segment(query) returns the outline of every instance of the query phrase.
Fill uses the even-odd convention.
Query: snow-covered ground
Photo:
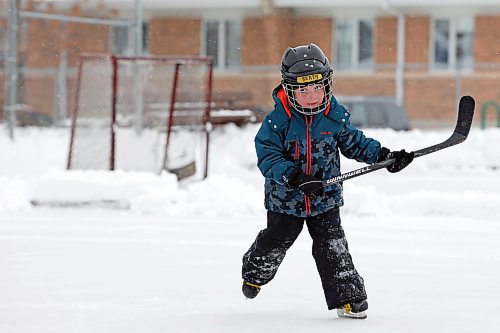
[[[464,144],[421,158],[397,175],[383,170],[345,182],[345,205],[341,212],[352,255],[358,270],[365,279],[370,305],[367,321],[337,320],[336,314],[327,310],[311,251],[311,241],[307,232],[303,232],[288,254],[275,279],[253,301],[245,300],[241,292],[241,257],[265,223],[263,203],[263,179],[255,165],[253,138],[258,127],[254,125],[241,129],[230,125],[216,129],[212,136],[209,178],[203,182],[180,185],[169,173],[159,176],[136,172],[64,172],[69,134],[67,130],[18,129],[15,143],[9,141],[5,132],[0,131],[0,332],[333,332],[496,332],[500,326],[500,210],[500,130],[473,130]],[[391,149],[416,149],[442,141],[450,135],[451,130],[396,132],[385,130],[365,130]],[[120,199],[130,209],[36,208],[31,206],[30,199]],[[343,160],[343,172],[362,166],[353,161]]]

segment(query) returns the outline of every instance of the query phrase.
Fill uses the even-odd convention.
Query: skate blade
[[[337,314],[339,318],[358,319],[366,319],[367,317],[367,315],[365,311],[355,313],[353,312],[347,312],[343,309],[337,309]]]

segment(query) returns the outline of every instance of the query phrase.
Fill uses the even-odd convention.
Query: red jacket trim
[[[292,116],[291,112],[288,105],[288,98],[283,88],[282,88],[277,92],[277,96],[280,100],[281,101],[286,113],[290,119]]]

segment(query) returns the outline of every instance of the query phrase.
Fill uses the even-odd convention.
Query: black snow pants
[[[244,281],[259,285],[265,285],[273,279],[287,251],[297,238],[301,231],[305,220],[311,237],[313,241],[312,252],[322,283],[328,309],[335,309],[347,303],[360,301],[367,298],[362,277],[357,273],[348,250],[348,245],[341,224],[338,207],[316,216],[304,218],[268,211],[267,216],[267,228],[260,231],[251,247],[243,256],[242,276]]]

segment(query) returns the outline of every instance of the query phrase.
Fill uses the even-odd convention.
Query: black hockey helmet
[[[282,84],[289,100],[292,106],[298,111],[307,115],[313,115],[324,111],[330,102],[332,95],[332,75],[333,71],[327,58],[321,49],[316,45],[312,43],[308,45],[287,48],[282,56],[281,67]],[[303,107],[299,105],[294,95],[295,89],[313,84],[322,84],[325,90],[325,97],[320,106],[311,109]]]

